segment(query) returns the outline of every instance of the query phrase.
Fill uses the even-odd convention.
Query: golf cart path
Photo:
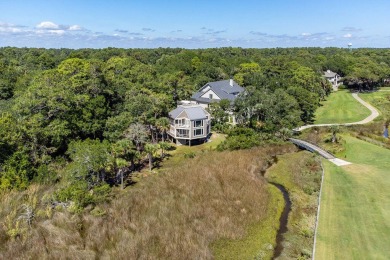
[[[371,115],[360,121],[349,123],[337,123],[323,124],[319,124],[305,125],[300,127],[292,130],[298,132],[309,128],[317,126],[317,127],[330,126],[338,125],[342,126],[355,125],[365,124],[370,122],[374,120],[374,119],[380,115],[377,109],[371,105],[360,98],[357,93],[352,93],[353,98],[354,98],[360,103],[364,106],[371,111]],[[322,156],[338,166],[342,166],[351,164],[351,163],[335,157],[332,158],[322,153],[324,150],[320,147],[316,145],[308,143],[302,140],[296,139],[290,139],[290,141],[303,148],[313,152],[314,151],[318,153]]]
[[[318,126],[319,127],[325,126],[342,125],[344,126],[353,125],[365,124],[370,122],[374,120],[375,118],[379,116],[379,113],[377,109],[368,103],[361,99],[358,95],[358,93],[352,93],[353,98],[354,98],[360,103],[368,109],[370,110],[371,114],[371,115],[360,121],[349,123],[336,123],[322,124],[318,124],[306,125],[293,129],[295,131],[301,131],[309,128]]]

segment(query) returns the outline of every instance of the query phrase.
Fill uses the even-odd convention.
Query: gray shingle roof
[[[214,101],[215,102],[216,100],[200,97],[204,94],[203,90],[208,87],[221,99],[227,99],[231,101],[233,101],[237,98],[238,94],[244,91],[244,89],[235,82],[233,82],[233,86],[230,85],[230,80],[224,80],[222,81],[210,82],[205,84],[200,90],[192,95],[191,99],[199,102],[206,103],[210,103]]]
[[[188,107],[180,106],[178,107],[170,112],[169,111],[169,116],[174,119],[178,117],[184,110],[187,115],[187,118],[191,120],[205,119],[207,117],[207,113],[206,112],[202,107],[198,106],[193,107],[195,106]]]

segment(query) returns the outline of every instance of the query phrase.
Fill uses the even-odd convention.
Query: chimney
[[[328,70],[326,71],[329,73],[332,71]]]
[[[233,79],[230,79],[229,84],[232,88],[234,83]]]

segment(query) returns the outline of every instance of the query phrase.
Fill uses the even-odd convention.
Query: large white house
[[[210,103],[217,102],[224,100],[229,100],[232,105],[235,99],[243,92],[244,92],[244,88],[238,85],[233,79],[228,79],[230,80],[225,80],[213,82],[209,82],[205,84],[205,85],[192,95],[191,99],[206,108],[208,107]],[[226,111],[229,115],[229,123],[236,125],[236,120],[234,114],[230,111]]]
[[[223,99],[226,99],[232,102],[238,97],[238,95],[244,91],[244,89],[231,79],[229,80],[225,80],[213,82],[209,82],[207,83],[195,93],[192,95],[191,100],[195,101],[200,104],[206,107],[213,102],[218,102]]]
[[[332,70],[328,70],[324,72],[323,75],[332,85],[334,87],[338,87],[340,78],[341,78],[340,75],[335,72],[331,71]]]
[[[209,138],[211,125],[210,126],[211,116],[206,110],[211,102],[218,102],[224,99],[229,100],[233,104],[234,100],[245,90],[231,79],[230,80],[226,80],[207,83],[195,93],[191,96],[191,101],[181,101],[177,108],[173,110],[169,113],[170,121],[170,129],[168,133],[171,138],[176,141],[177,144],[189,144],[197,142],[204,142]],[[235,119],[232,112],[228,111],[230,123],[235,124]]]
[[[206,141],[210,134],[210,114],[206,111],[204,107],[194,102],[188,102],[188,103],[180,105],[169,113],[170,121],[170,129],[168,133],[171,137],[178,144],[189,144],[197,142],[202,142]]]

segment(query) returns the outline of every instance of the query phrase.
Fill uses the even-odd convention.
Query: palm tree
[[[157,119],[156,123],[156,127],[161,131],[162,138],[162,142],[166,141],[165,140],[166,133],[170,128],[170,121],[169,119],[165,117],[160,117],[162,118]]]
[[[284,141],[288,140],[291,136],[292,135],[291,131],[287,128],[283,127],[285,128],[281,128],[278,133],[280,138],[282,138],[283,142]]]
[[[161,150],[161,157],[162,159],[165,155],[164,151],[168,150],[171,146],[171,144],[167,142],[166,142],[163,141],[159,143],[159,146]]]
[[[153,155],[156,151],[158,148],[159,147],[155,144],[147,143],[149,144],[146,144],[144,148],[145,148],[145,152],[147,153],[149,161],[149,167],[150,171],[152,171],[153,165]]]
[[[336,134],[340,132],[340,129],[338,125],[333,125],[329,127],[331,128],[330,129],[332,134],[332,143],[333,143],[337,142],[337,138]]]
[[[114,168],[117,169],[117,176],[121,175],[121,186],[123,190],[124,188],[124,176],[125,168],[129,166],[129,162],[131,164],[131,168],[134,168],[134,160],[136,156],[136,151],[134,146],[131,140],[127,139],[122,139],[113,144],[111,149],[113,157],[115,158],[114,163],[115,161]]]

